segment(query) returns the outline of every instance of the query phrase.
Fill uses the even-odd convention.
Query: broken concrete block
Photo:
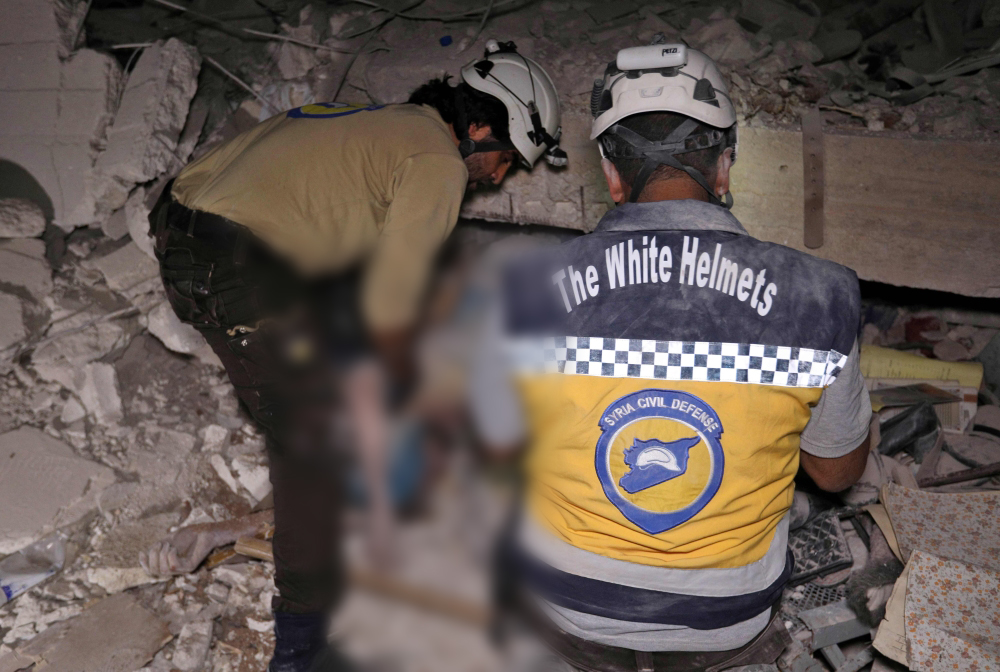
[[[170,350],[183,354],[193,354],[207,344],[204,338],[193,326],[184,323],[179,319],[167,301],[163,301],[148,314],[148,330],[155,336]]]
[[[45,218],[42,209],[32,201],[20,198],[0,199],[0,238],[31,238],[40,236],[43,232],[45,227]]]
[[[228,443],[229,437],[229,430],[217,424],[210,424],[199,430],[199,435],[202,440],[202,452],[218,452]]]
[[[39,301],[52,293],[53,286],[50,267],[45,259],[45,244],[39,239],[19,238],[0,242],[0,286],[7,285],[22,289],[31,297]]]
[[[181,672],[200,672],[203,668],[211,643],[213,628],[213,621],[201,621],[203,622],[188,623],[183,626],[177,640],[174,653],[171,660],[172,666]]]
[[[173,638],[165,623],[140,605],[133,597],[126,593],[104,599],[74,618],[53,625],[26,644],[0,659],[0,672],[12,672],[28,668],[44,669],[48,672],[79,672],[83,670],[99,670],[103,672],[133,672],[152,659],[155,653]]]
[[[77,384],[76,391],[88,413],[94,417],[100,424],[110,424],[121,420],[123,416],[122,403],[118,389],[117,376],[113,365],[96,362],[84,366],[76,380]]]
[[[87,141],[94,149],[103,147],[107,130],[114,118],[120,92],[122,71],[117,61],[109,55],[83,48],[63,63],[60,78],[60,99],[59,116],[56,135],[60,140]]]
[[[15,296],[0,292],[0,353],[14,346],[25,339],[27,335],[23,319],[21,300]]]
[[[114,472],[102,465],[78,457],[69,446],[33,427],[24,427],[0,435],[0,512],[0,554],[8,554],[32,542],[54,528],[74,522],[94,508],[98,494],[115,480]]]
[[[59,87],[60,67],[57,50],[53,44],[45,42],[13,44],[0,45],[0,90],[8,91],[15,90],[55,90]]]
[[[726,64],[747,63],[752,61],[762,54],[752,43],[750,34],[745,30],[733,19],[722,19],[707,24],[687,37],[689,43],[694,47],[702,51],[716,62]]]
[[[86,579],[87,583],[99,586],[105,590],[110,596],[138,586],[161,582],[166,579],[151,576],[141,567],[124,568],[116,567],[99,567],[86,570]]]
[[[63,407],[60,417],[60,421],[67,425],[71,424],[86,417],[86,409],[77,401],[75,397],[70,397]]]
[[[151,210],[148,206],[146,189],[136,189],[129,198],[125,205],[124,210],[125,223],[129,234],[134,242],[150,259],[155,259],[153,238],[150,234],[149,215]]]
[[[61,36],[54,12],[54,3],[43,0],[3,0],[0,5],[5,20],[0,23],[0,44],[19,44],[41,42],[57,42]]]
[[[174,38],[147,48],[138,61],[128,80],[115,121],[108,133],[108,148],[97,158],[97,168],[102,174],[133,184],[150,181],[168,170],[177,163],[173,153],[186,120],[191,100],[196,92],[200,60],[196,49]]]
[[[126,292],[148,281],[159,277],[159,266],[139,249],[135,242],[130,242],[124,246],[96,260],[86,260],[81,264],[85,267],[96,269],[102,273],[109,288],[121,292]]]
[[[271,45],[272,56],[276,57],[277,66],[283,78],[287,80],[304,77],[317,63],[316,50],[283,41]],[[298,40],[315,44],[318,40],[312,20],[312,6],[308,5],[299,12],[299,26],[293,27],[287,24],[282,24],[281,29],[283,34]]]
[[[230,489],[234,493],[239,494],[239,486],[225,462],[225,460],[220,454],[214,454],[210,459],[210,463],[213,468],[219,477]]]
[[[247,456],[239,456],[232,461],[232,467],[236,471],[239,483],[249,492],[256,502],[260,501],[272,491],[267,467],[253,463]]]
[[[104,234],[109,238],[113,240],[119,240],[129,233],[127,222],[125,208],[120,208],[113,213],[107,219],[102,222],[101,227]]]
[[[739,16],[740,22],[757,30],[764,29],[775,41],[791,39],[808,39],[815,31],[820,21],[819,16],[812,16],[802,11],[792,4],[779,0],[743,0],[742,6]]]

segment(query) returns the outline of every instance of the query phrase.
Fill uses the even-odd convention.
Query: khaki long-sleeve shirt
[[[435,110],[424,106],[339,107],[325,104],[306,106],[275,116],[219,147],[187,166],[176,179],[171,194],[186,207],[220,215],[247,227],[308,276],[336,271],[361,263],[365,265],[362,302],[363,315],[373,329],[393,329],[413,322],[435,253],[455,225],[469,175],[447,125]]]

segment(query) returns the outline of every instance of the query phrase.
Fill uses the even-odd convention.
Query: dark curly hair
[[[510,140],[507,108],[501,101],[491,95],[480,92],[463,82],[454,87],[448,84],[449,76],[437,79],[433,79],[416,89],[409,98],[408,102],[412,104],[427,105],[436,109],[446,123],[454,125],[457,117],[455,97],[461,95],[464,99],[468,124],[488,125],[492,130],[492,135],[497,141],[506,142]]]

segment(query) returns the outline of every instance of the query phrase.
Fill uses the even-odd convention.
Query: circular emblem
[[[290,110],[286,113],[288,118],[329,118],[345,116],[363,111],[373,111],[386,107],[383,105],[361,106],[342,103],[314,103]]]
[[[717,412],[696,396],[681,391],[660,389],[647,389],[621,397],[606,408],[599,423],[602,433],[597,443],[595,466],[605,494],[626,518],[649,534],[659,534],[686,522],[704,508],[718,492],[724,472],[724,455],[720,439],[723,430]]]

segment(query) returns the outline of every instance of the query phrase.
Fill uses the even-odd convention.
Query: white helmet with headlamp
[[[495,97],[503,103],[508,111],[509,131],[512,148],[517,150],[529,168],[543,155],[550,164],[560,166],[567,165],[567,156],[558,144],[561,133],[558,94],[550,77],[538,63],[518,53],[513,42],[498,43],[495,39],[487,43],[485,57],[470,63],[461,70],[462,80],[472,88]],[[467,137],[460,137],[460,149],[464,157],[473,153],[511,148],[504,143],[476,143]],[[465,132],[464,111],[459,97],[457,132]]]
[[[721,204],[701,171],[678,162],[676,155],[722,145],[733,147],[732,161],[736,160],[737,135],[736,114],[723,77],[714,62],[703,53],[680,44],[655,44],[620,50],[615,61],[609,64],[602,79],[595,80],[591,98],[592,127],[591,140],[601,138],[600,147],[603,158],[642,158],[644,162],[632,185],[632,200],[637,199],[650,176],[659,165],[668,165],[686,173],[707,191],[713,203]],[[689,117],[666,138],[650,140],[619,124],[625,118],[645,112],[669,112]],[[692,134],[701,123],[714,128],[710,131]],[[732,197],[727,193],[725,207],[731,207]],[[613,135],[618,142],[609,139]]]

